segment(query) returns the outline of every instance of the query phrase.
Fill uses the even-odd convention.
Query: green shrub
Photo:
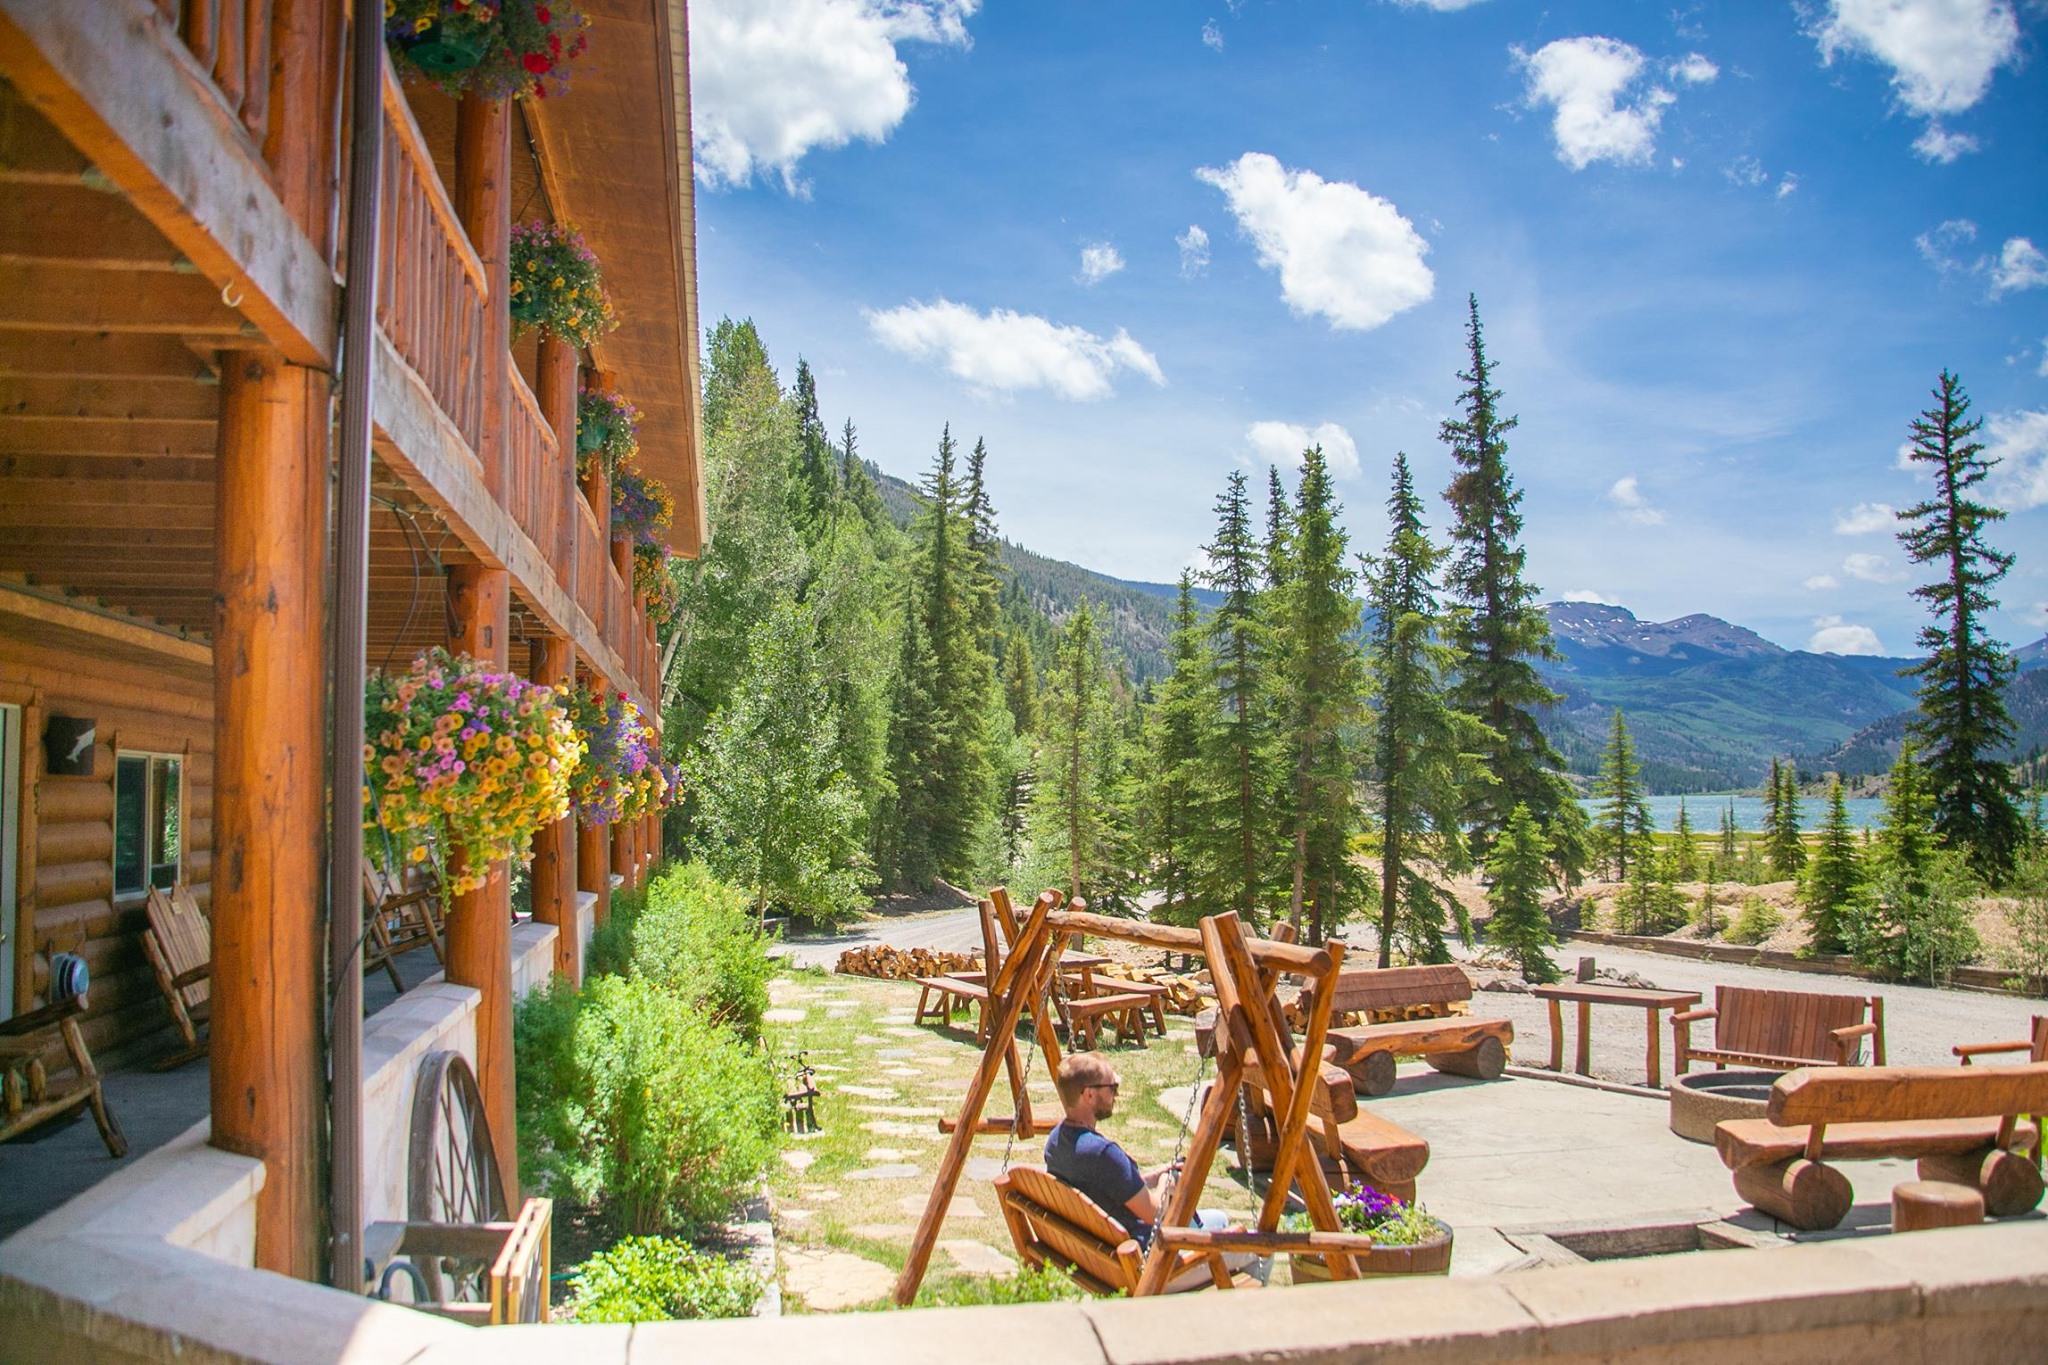
[[[614,889],[608,919],[594,930],[585,953],[585,978],[601,975],[625,976],[630,965],[638,920],[644,907],[646,894],[644,890]]]
[[[646,1233],[674,1226],[688,1231],[720,1223],[754,1187],[773,1155],[781,1130],[779,1088],[769,1059],[675,993],[644,979],[598,977],[590,983],[576,1021],[577,1084],[567,1093],[581,1097],[583,1152],[577,1183],[585,1199],[603,1199],[630,1232]]]
[[[1726,931],[1725,938],[1730,942],[1740,944],[1757,944],[1768,938],[1782,924],[1782,917],[1762,896],[1753,893],[1744,897],[1740,911]]]
[[[1938,982],[1950,967],[1971,961],[1982,947],[1974,926],[1970,899],[1976,888],[1965,863],[1956,854],[1930,854],[1920,867],[1881,859],[1866,897],[1852,908],[1843,923],[1845,940],[1858,961],[1894,979]]]
[[[574,1273],[572,1293],[558,1320],[582,1323],[633,1323],[685,1319],[749,1317],[765,1289],[759,1275],[746,1263],[695,1249],[681,1238],[630,1237],[583,1263]]]
[[[926,1284],[915,1297],[913,1308],[985,1306],[1048,1302],[1083,1298],[1084,1294],[1066,1275],[1056,1269],[1024,1267],[1013,1275],[1004,1277],[956,1276]]]
[[[701,864],[692,862],[676,866],[651,883],[632,932],[631,975],[662,985],[703,1009],[714,1021],[732,1026],[748,1039],[757,1039],[768,1002],[767,982],[778,970],[744,893],[722,882]]]
[[[1998,952],[1998,965],[2017,974],[2006,982],[2010,989],[2038,993],[2048,986],[2048,848],[2036,847],[2022,852],[2006,888],[2011,898],[2004,912],[2013,935],[2012,943]]]
[[[531,1190],[550,1192],[571,1190],[583,1160],[582,1107],[576,1096],[579,1071],[576,1044],[576,1023],[583,996],[565,978],[557,975],[544,987],[531,992],[515,1006],[514,1031],[519,1164],[522,1186]]]

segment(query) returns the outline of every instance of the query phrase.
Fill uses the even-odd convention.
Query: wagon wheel
[[[473,1071],[461,1053],[443,1050],[430,1053],[421,1064],[414,1100],[409,1137],[409,1221],[417,1223],[470,1224],[507,1221],[509,1213],[485,1112]],[[433,1302],[488,1302],[490,1260],[443,1256],[421,1258],[417,1264]]]

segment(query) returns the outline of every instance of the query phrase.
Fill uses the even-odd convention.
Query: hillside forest
[[[1508,461],[1511,431],[1474,299],[1452,416],[1439,431],[1455,472],[1437,502],[1415,488],[1405,453],[1387,471],[1385,544],[1351,545],[1322,451],[1305,450],[1296,471],[1233,472],[1217,495],[1202,576],[1184,574],[1167,599],[1008,544],[988,492],[986,443],[942,424],[915,489],[883,477],[863,456],[853,420],[827,425],[808,363],[784,383],[751,321],[721,321],[708,336],[703,405],[711,541],[698,561],[675,565],[680,606],[663,632],[665,744],[686,783],[666,840],[749,894],[756,913],[831,925],[859,916],[879,893],[991,884],[1059,887],[1106,912],[1180,921],[1232,909],[1262,929],[1284,918],[1312,942],[1359,921],[1373,928],[1381,960],[1439,961],[1471,926],[1451,879],[1483,868],[1492,942],[1536,978],[1551,971],[1545,898],[1597,875],[1630,885],[1625,911],[1644,928],[1677,912],[1668,889],[1706,858],[1725,880],[1800,877],[1818,949],[1893,958],[1903,971],[1925,956],[1926,920],[1971,891],[2043,877],[2041,802],[2009,760],[2017,735],[2002,702],[2015,664],[1975,626],[2009,560],[1983,538],[2001,514],[1968,499],[1984,468],[1960,384],[1947,374],[1912,434],[1954,494],[1907,511],[1901,540],[1934,577],[1916,682],[1888,684],[1918,709],[1900,726],[1884,831],[1867,843],[1842,830],[1750,840],[1653,837],[1641,804],[1645,768],[1620,705],[1603,705],[1584,629],[1560,642],[1523,569],[1521,498]],[[1771,761],[1773,820],[1800,801],[1796,763]]]

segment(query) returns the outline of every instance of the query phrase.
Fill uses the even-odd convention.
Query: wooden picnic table
[[[1578,1004],[1578,1035],[1575,1072],[1581,1075],[1590,1075],[1590,1027],[1592,1007],[1596,1004],[1628,1005],[1645,1010],[1647,1022],[1646,1070],[1650,1087],[1661,1086],[1661,1036],[1659,1028],[1659,1010],[1678,1010],[1698,1004],[1702,998],[1699,992],[1650,989],[1591,984],[1567,983],[1534,987],[1532,994],[1548,1002],[1551,1044],[1550,1069],[1563,1070],[1563,1034],[1562,1003],[1569,1001]]]

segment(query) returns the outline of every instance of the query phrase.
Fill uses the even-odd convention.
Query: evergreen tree
[[[1035,792],[1032,825],[1037,853],[1065,884],[1069,896],[1096,896],[1095,881],[1104,868],[1104,820],[1109,773],[1105,771],[1104,739],[1115,736],[1108,712],[1102,651],[1087,598],[1083,597],[1061,633],[1045,701],[1044,732],[1040,753],[1041,773]]]
[[[800,358],[791,397],[796,409],[796,459],[788,489],[792,521],[798,528],[814,532],[823,520],[838,491],[830,440],[820,417],[814,375],[804,360]]]
[[[1294,532],[1294,519],[1288,503],[1284,482],[1277,464],[1268,466],[1268,495],[1265,529],[1264,577],[1267,590],[1282,588],[1291,578],[1291,549]]]
[[[1195,607],[1191,572],[1184,570],[1180,576],[1169,645],[1171,671],[1161,684],[1150,714],[1152,770],[1149,828],[1161,898],[1158,917],[1169,922],[1190,923],[1190,841],[1199,822],[1198,789],[1203,738],[1210,715],[1210,682],[1205,675],[1202,636]]]
[[[1673,860],[1673,873],[1678,881],[1689,881],[1695,879],[1699,870],[1697,852],[1685,802],[1681,796],[1674,833]]]
[[[895,532],[878,490],[858,452],[856,428],[849,418],[844,424],[840,449],[839,480],[847,500],[873,532]]]
[[[1004,576],[994,510],[984,479],[988,451],[984,441],[979,438],[969,456],[964,508],[970,617],[977,642],[985,649],[993,650],[997,633],[998,599]]]
[[[1474,757],[1483,740],[1478,722],[1451,707],[1448,690],[1459,660],[1446,640],[1434,576],[1444,553],[1428,539],[1405,453],[1395,459],[1388,503],[1389,537],[1383,555],[1366,560],[1365,577],[1369,613],[1368,664],[1375,704],[1369,765],[1380,832],[1378,963],[1388,967],[1396,944],[1417,961],[1448,961],[1443,929],[1447,921],[1462,921],[1462,912],[1444,877],[1468,863],[1460,820],[1467,786],[1488,780]]]
[[[1989,473],[1982,443],[1973,439],[1983,422],[1968,418],[1970,402],[1956,376],[1944,370],[1934,393],[1935,404],[1911,424],[1910,458],[1934,478],[1934,495],[1897,514],[1907,526],[1898,535],[1912,562],[1937,566],[1939,578],[1912,591],[1938,619],[1917,637],[1929,657],[1902,671],[1919,679],[1917,713],[1908,730],[1924,751],[1934,803],[1933,825],[1944,847],[1961,852],[1980,875],[1995,881],[2008,871],[2026,836],[2010,767],[1995,756],[2013,739],[2014,727],[2003,696],[2016,665],[2001,643],[1986,634],[1983,618],[1999,605],[1990,591],[2015,561],[1987,544],[1983,533],[2007,514],[1969,496]]]
[[[1841,783],[1838,777],[1830,782],[1827,815],[1821,831],[1818,850],[1808,866],[1801,897],[1810,929],[1810,952],[1829,956],[1847,951],[1842,922],[1851,913],[1863,880],[1854,833],[1850,823]]]
[[[1719,827],[1718,854],[1724,874],[1732,872],[1738,857],[1737,829],[1733,809],[1733,804],[1731,800],[1724,808]]]
[[[1261,549],[1252,532],[1245,474],[1235,470],[1217,504],[1218,538],[1205,549],[1210,563],[1204,580],[1222,594],[1205,627],[1211,700],[1219,715],[1203,737],[1203,809],[1189,842],[1190,889],[1202,915],[1232,909],[1253,926],[1261,925],[1260,903],[1278,854],[1269,733],[1269,637],[1260,600]]]
[[[1594,832],[1584,807],[1576,797],[1570,795],[1559,803],[1545,832],[1548,843],[1548,857],[1554,884],[1561,893],[1569,896],[1576,889],[1593,860]]]
[[[1492,367],[1485,353],[1475,296],[1469,299],[1468,343],[1471,369],[1458,375],[1468,386],[1459,397],[1460,417],[1443,422],[1439,437],[1450,449],[1456,472],[1445,494],[1455,517],[1449,534],[1455,549],[1446,580],[1453,597],[1466,610],[1454,617],[1451,636],[1463,659],[1454,698],[1457,706],[1480,719],[1491,733],[1481,758],[1496,781],[1470,789],[1467,816],[1476,848],[1484,850],[1516,804],[1526,804],[1539,824],[1548,824],[1559,803],[1569,795],[1556,772],[1562,763],[1539,728],[1535,713],[1561,699],[1540,681],[1531,661],[1552,655],[1548,621],[1536,604],[1537,590],[1523,579],[1521,498],[1506,464],[1506,436],[1518,419],[1499,416]]]
[[[1937,807],[1926,770],[1909,740],[1892,770],[1884,818],[1871,856],[1868,893],[1844,923],[1844,937],[1861,963],[1896,978],[1938,982],[1945,969],[1974,957],[1980,947],[1969,909],[1970,880],[1962,854],[1941,850],[1933,824]]]
[[[1487,932],[1491,941],[1514,957],[1525,981],[1544,983],[1558,981],[1560,973],[1549,951],[1556,942],[1540,900],[1546,874],[1546,843],[1525,805],[1517,804],[1488,864],[1494,880],[1487,894],[1493,913]]]
[[[1003,661],[1002,672],[1005,700],[1010,710],[1017,734],[1035,737],[1040,727],[1041,707],[1038,679],[1028,636],[1018,634],[1008,638]]]
[[[1699,937],[1706,939],[1713,938],[1721,932],[1722,924],[1711,858],[1707,866],[1695,917]]]
[[[1341,511],[1320,446],[1305,451],[1294,506],[1286,521],[1287,577],[1274,591],[1272,616],[1278,641],[1281,752],[1289,771],[1287,814],[1292,878],[1289,919],[1300,928],[1305,915],[1308,943],[1318,944],[1341,920],[1357,877],[1349,857],[1349,840],[1361,820],[1354,778],[1354,752],[1365,675],[1358,645],[1359,605],[1351,592],[1357,576],[1348,566],[1348,538],[1338,521]]]
[[[1782,764],[1774,757],[1771,777],[1772,793],[1765,839],[1766,853],[1776,876],[1781,879],[1796,879],[1805,864],[1806,856],[1801,830],[1802,816],[1798,793],[1798,775],[1796,765],[1788,762]]]
[[[1596,826],[1615,881],[1629,882],[1633,868],[1647,860],[1650,842],[1650,818],[1640,779],[1640,772],[1622,711],[1616,707],[1612,718],[1609,743],[1603,753],[1601,769],[1593,788],[1601,812]]]
[[[915,580],[905,580],[906,601],[889,699],[886,756],[891,791],[877,826],[877,864],[887,879],[899,886],[924,887],[941,871],[935,839],[940,806],[947,797],[938,766],[949,738],[944,718],[938,713],[938,665],[926,633]]]

